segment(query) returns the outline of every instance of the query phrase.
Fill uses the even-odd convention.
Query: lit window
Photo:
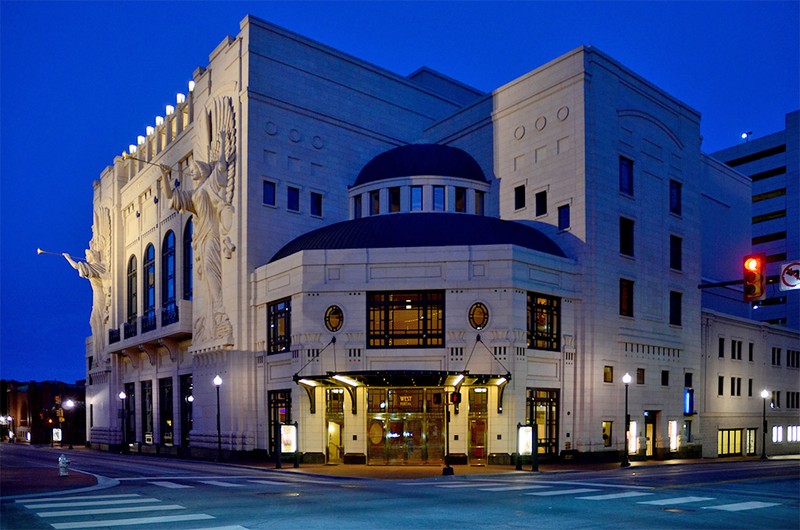
[[[368,294],[367,304],[368,324],[368,348],[439,347],[444,346],[444,318],[445,304],[444,291],[431,291],[399,292],[372,292]]]
[[[274,302],[268,305],[267,325],[268,327],[268,354],[275,354],[289,351],[291,344],[291,301],[289,298]]]
[[[773,426],[772,431],[772,439],[773,443],[779,443],[783,442],[783,426]]]
[[[560,298],[532,292],[528,292],[527,297],[527,348],[555,351],[560,351]]]
[[[609,421],[602,421],[602,436],[604,447],[611,447],[612,443],[612,430],[613,422]]]
[[[603,378],[603,382],[608,383],[613,383],[613,367],[611,366],[605,365],[607,366],[604,366]]]

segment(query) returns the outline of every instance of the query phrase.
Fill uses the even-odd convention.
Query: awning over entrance
[[[353,415],[357,412],[356,399],[356,388],[361,387],[454,387],[458,392],[462,385],[472,386],[481,385],[498,386],[498,412],[502,414],[502,399],[504,388],[511,379],[511,374],[472,374],[468,371],[457,372],[453,371],[399,370],[379,371],[328,372],[324,375],[302,376],[295,374],[293,378],[296,383],[305,389],[311,402],[311,413],[315,413],[316,387],[342,387],[347,390],[351,398]]]

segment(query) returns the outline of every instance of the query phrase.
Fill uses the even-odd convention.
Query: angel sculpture
[[[229,236],[233,224],[235,211],[232,204],[235,179],[235,138],[232,130],[234,126],[230,98],[225,98],[220,109],[218,123],[228,114],[227,123],[220,123],[231,128],[219,128],[219,140],[209,147],[209,163],[194,161],[190,171],[194,185],[192,190],[171,187],[171,167],[162,166],[162,186],[171,208],[181,212],[187,211],[193,213],[194,230],[192,240],[198,286],[202,287],[207,296],[203,309],[195,308],[195,338],[200,341],[222,339],[232,342],[232,326],[223,305],[222,280],[222,257],[230,259],[236,248]]]
[[[80,277],[89,279],[93,293],[93,305],[90,319],[95,355],[95,359],[99,359],[102,351],[105,328],[109,320],[110,299],[109,270],[108,265],[110,261],[111,239],[110,212],[108,208],[103,208],[95,212],[95,222],[93,226],[93,237],[89,243],[89,248],[85,250],[86,261],[78,261],[66,252],[62,254],[71,266],[78,271]]]

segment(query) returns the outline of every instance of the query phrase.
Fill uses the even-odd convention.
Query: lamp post
[[[766,417],[766,401],[769,396],[769,390],[763,389],[760,395],[761,395],[763,403],[762,422],[763,420],[762,441],[762,449],[761,460],[767,460],[766,449],[767,422]]]
[[[74,400],[69,399],[64,403],[64,407],[70,412],[69,419],[67,423],[67,430],[69,437],[69,449],[73,449],[72,440],[72,435],[71,431],[73,426],[72,423],[73,418],[72,417],[72,412],[71,412],[75,405]]]
[[[125,455],[127,446],[126,441],[127,422],[126,405],[126,400],[127,396],[124,391],[120,391],[118,395],[121,405],[120,414],[121,412],[122,438],[122,444],[120,453]]]
[[[217,461],[222,461],[221,452],[221,434],[220,411],[220,387],[222,383],[222,378],[218,375],[216,375],[213,382],[216,387],[216,397],[217,413],[216,417],[218,446],[217,457]]]
[[[628,404],[628,388],[632,379],[630,373],[625,373],[622,379],[625,389],[625,430],[624,449],[620,467],[628,467],[630,464],[628,453],[629,449],[628,442],[630,421],[629,423]]]

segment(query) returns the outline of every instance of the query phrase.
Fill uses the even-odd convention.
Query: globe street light
[[[628,443],[630,421],[629,423],[628,404],[628,388],[632,379],[630,373],[625,373],[622,379],[625,389],[625,430],[624,449],[621,463],[621,467],[627,467],[631,465],[629,459],[628,452],[629,448]]]
[[[217,414],[216,419],[217,427],[218,449],[217,460],[221,462],[221,435],[220,412],[220,387],[222,383],[222,378],[218,375],[216,375],[213,382],[216,387],[216,394]]]
[[[762,442],[762,451],[761,460],[767,460],[766,449],[767,420],[766,419],[766,401],[769,396],[768,390],[764,389],[760,394],[762,398],[763,404],[762,421],[763,419]]]
[[[122,436],[122,441],[121,454],[126,453],[127,444],[126,443],[127,418],[126,409],[126,400],[127,396],[124,391],[120,391],[118,395],[121,404],[121,408],[120,410],[121,414]]]
[[[67,430],[69,437],[69,449],[73,449],[72,440],[72,435],[71,431],[73,426],[72,425],[72,413],[70,412],[69,420],[67,423],[68,428]],[[75,405],[74,400],[69,399],[64,403],[64,408],[71,412]]]

